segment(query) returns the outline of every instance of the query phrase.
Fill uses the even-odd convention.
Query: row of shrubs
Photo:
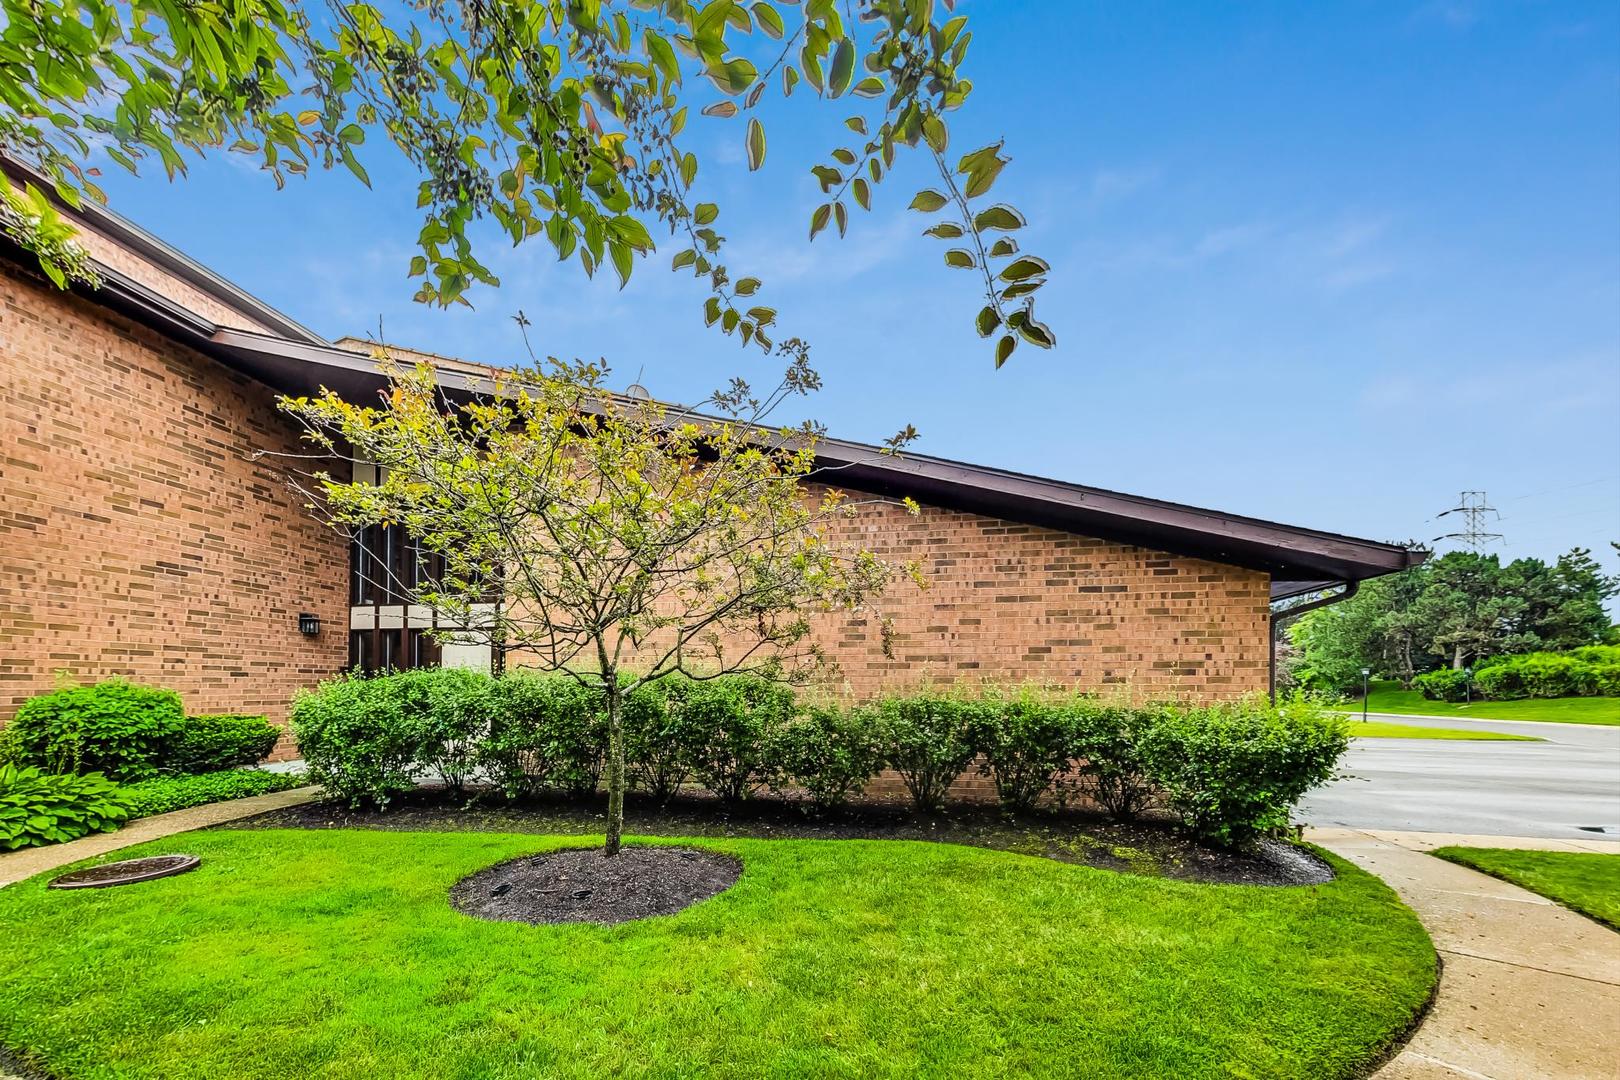
[[[1428,673],[1417,678],[1414,683],[1426,699],[1445,701],[1462,701],[1470,697],[1491,700],[1607,696],[1620,697],[1620,646],[1597,645],[1561,652],[1540,652],[1498,657],[1482,663],[1470,676],[1461,670],[1445,669]]]
[[[25,702],[0,734],[0,851],[63,842],[97,831],[112,831],[127,819],[278,790],[304,783],[301,777],[237,767],[261,761],[273,749],[280,732],[263,717],[228,714],[186,716],[180,696],[171,690],[137,685],[116,679],[89,686],[67,686]]]
[[[257,763],[271,753],[280,733],[265,717],[229,714],[187,716],[178,692],[113,679],[92,685],[63,687],[25,701],[0,734],[0,761],[66,774],[100,773],[116,781],[136,781],[162,774],[203,773]]]
[[[1169,811],[1198,839],[1240,847],[1287,830],[1289,812],[1306,791],[1329,778],[1347,743],[1343,722],[1300,700],[1276,708],[1257,700],[1206,706],[1166,703],[1132,706],[1083,697],[1053,699],[1030,693],[895,696],[850,708],[798,701],[791,689],[761,678],[732,676],[710,679],[671,678],[635,688],[623,701],[626,759],[635,786],[662,800],[691,782],[732,804],[766,789],[801,791],[823,811],[840,806],[887,768],[897,772],[919,811],[938,810],[952,784],[971,769],[991,778],[1001,803],[1014,810],[1079,794],[1121,819],[1158,807]],[[480,782],[513,797],[550,789],[581,795],[596,791],[603,773],[607,738],[603,694],[569,676],[516,673],[497,678],[461,670],[422,670],[375,677],[346,676],[299,695],[292,708],[293,727],[312,779],[351,804],[385,804],[433,774],[455,792]]]

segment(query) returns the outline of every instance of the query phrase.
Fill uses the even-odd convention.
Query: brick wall
[[[347,551],[339,537],[310,519],[270,466],[249,460],[253,450],[298,451],[293,429],[274,411],[274,391],[5,263],[0,265],[0,718],[9,717],[23,699],[52,687],[58,670],[87,681],[118,674],[180,690],[190,710],[261,712],[282,723],[293,691],[341,668],[346,661]],[[302,637],[295,626],[299,611],[318,613],[325,629],[317,639]]]
[[[1269,579],[1264,573],[967,513],[926,507],[915,517],[895,505],[866,505],[855,520],[839,524],[845,543],[860,544],[889,561],[920,560],[928,588],[903,580],[891,584],[881,606],[894,625],[893,658],[884,656],[874,619],[824,617],[816,632],[841,668],[837,689],[857,697],[919,685],[981,681],[1046,683],[1143,696],[1173,693],[1199,699],[1235,697],[1267,687]]]

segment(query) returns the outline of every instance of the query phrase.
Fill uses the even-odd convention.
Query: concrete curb
[[[0,888],[66,865],[150,841],[311,801],[321,795],[322,788],[312,785],[275,793],[215,803],[138,819],[115,832],[95,834],[62,844],[21,850],[0,855]]]
[[[1415,912],[1432,937],[1443,963],[1433,1009],[1402,1050],[1376,1074],[1375,1080],[1512,1080],[1529,1076],[1551,1080],[1603,1080],[1620,1075],[1620,1047],[1612,1036],[1620,1010],[1620,934],[1524,889],[1427,854],[1435,847],[1451,845],[1620,854],[1620,842],[1324,828],[1308,830],[1305,837],[1383,878]]]

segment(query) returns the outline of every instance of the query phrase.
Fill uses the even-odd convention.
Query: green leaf
[[[964,235],[964,230],[956,224],[946,222],[937,224],[924,231],[924,235],[942,239],[951,239],[958,238]]]
[[[976,259],[972,252],[965,249],[950,249],[945,254],[945,261],[948,266],[956,268],[972,269],[976,267]]]
[[[737,114],[738,108],[735,104],[729,101],[721,101],[704,107],[701,111],[702,115],[724,118],[729,118]]]
[[[1013,353],[1017,344],[1017,338],[1009,333],[1001,338],[996,348],[995,366],[998,370]]]
[[[716,204],[710,203],[700,203],[693,210],[693,220],[696,225],[702,226],[712,223],[718,217],[718,208]]]
[[[855,95],[868,98],[879,96],[886,90],[886,85],[883,80],[875,76],[868,76],[857,83],[852,91]]]
[[[711,296],[705,302],[704,307],[705,325],[712,325],[720,318],[721,312],[719,299]]]
[[[967,176],[963,194],[968,198],[974,198],[988,191],[1008,160],[999,155],[1002,143],[998,142],[963,156],[958,165],[958,172]]]
[[[942,119],[936,114],[929,114],[923,121],[922,125],[923,135],[930,148],[936,152],[943,154],[948,147],[948,132]]]
[[[857,203],[864,210],[870,210],[870,189],[867,181],[863,178],[857,177],[852,184],[853,195]]]
[[[812,215],[810,227],[810,239],[812,239],[827,226],[832,212],[832,204],[824,204],[816,209]]]
[[[844,37],[839,42],[834,53],[828,81],[828,90],[833,98],[840,96],[848,89],[853,75],[855,60],[855,48],[852,38]]]
[[[752,171],[757,170],[762,166],[766,153],[766,138],[763,126],[756,117],[750,117],[747,130],[746,145],[749,168]]]
[[[780,15],[771,4],[764,2],[758,2],[750,9],[755,21],[763,31],[773,39],[780,40],[784,34],[784,25]]]
[[[1047,273],[1050,269],[1049,265],[1043,260],[1033,256],[1024,256],[1010,264],[1001,272],[1000,276],[1003,281],[1016,282]]]
[[[1054,347],[1056,343],[1055,334],[1044,324],[1034,320],[1032,312],[1027,312],[1017,329],[1020,335],[1027,341],[1039,347],[1048,349]]]
[[[948,201],[947,197],[933,190],[926,189],[918,192],[910,204],[909,208],[923,212],[934,212],[945,206]]]
[[[843,202],[839,201],[834,204],[834,215],[839,233],[841,237],[845,235],[847,228],[847,208]]]
[[[761,284],[759,279],[751,277],[745,277],[737,281],[732,288],[738,297],[747,297],[752,295],[757,291]]]
[[[999,204],[977,214],[974,219],[975,230],[981,231],[993,229],[1006,231],[1021,228],[1028,223],[1019,211],[1004,204]]]
[[[718,89],[725,93],[732,95],[740,94],[750,86],[757,76],[757,70],[752,62],[740,57],[728,61],[712,64],[706,69],[705,74]]]
[[[1005,236],[997,239],[989,250],[989,255],[993,257],[1008,257],[1018,253],[1018,243],[1012,239]]]
[[[976,319],[976,327],[981,337],[988,337],[1000,324],[1000,317],[993,306],[985,306],[979,313]]]
[[[681,80],[679,64],[673,48],[663,36],[649,28],[644,33],[644,45],[649,57],[670,84],[679,84]]]

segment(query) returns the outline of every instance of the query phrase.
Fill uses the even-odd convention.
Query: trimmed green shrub
[[[1427,700],[1458,702],[1466,700],[1469,695],[1469,676],[1457,669],[1441,669],[1416,677],[1413,684]]]
[[[497,705],[495,682],[488,674],[466,669],[447,668],[408,673],[412,676],[426,679],[426,713],[423,719],[422,750],[418,764],[437,773],[448,790],[459,797],[478,768],[481,746],[491,728]]]
[[[99,772],[80,775],[42,773],[38,768],[0,765],[0,851],[69,841],[97,831],[114,831],[129,815],[129,809],[114,783]]]
[[[976,753],[975,738],[981,704],[937,695],[926,694],[908,697],[891,697],[880,700],[869,715],[884,744],[887,763],[900,774],[918,810],[926,812],[938,811],[951,784],[966,770]]]
[[[347,675],[322,682],[317,689],[301,691],[295,698],[291,712],[293,730],[311,780],[324,786],[330,794],[355,806],[369,802],[384,807],[396,796],[416,787],[416,776],[432,754],[428,719],[430,679],[418,677],[426,672],[408,672],[372,677]]]
[[[695,756],[692,762],[692,776],[725,802],[737,804],[777,778],[777,768],[769,753],[773,738],[795,712],[794,694],[790,688],[754,675],[730,675],[707,679],[693,679],[687,691],[685,709],[693,726]]]
[[[1494,700],[1591,696],[1620,696],[1620,648],[1609,646],[1589,646],[1563,653],[1541,652],[1499,657],[1482,666],[1474,676],[1479,695]]]
[[[272,751],[281,732],[263,716],[231,714],[206,714],[187,717],[164,749],[161,760],[163,767],[176,773],[203,773],[259,763]]]
[[[132,818],[170,812],[196,806],[292,789],[308,783],[303,774],[275,773],[257,769],[227,769],[189,775],[158,777],[118,788],[118,796],[128,805]]]
[[[1141,736],[1163,709],[1152,705],[1136,708],[1083,699],[1070,705],[1070,756],[1079,761],[1079,785],[1083,794],[1112,817],[1121,820],[1133,819],[1154,804],[1157,792],[1141,753]]]
[[[796,714],[776,732],[769,751],[779,770],[772,783],[781,790],[794,785],[806,791],[818,809],[825,811],[840,807],[884,767],[885,747],[866,714],[834,708],[812,707]]]
[[[569,676],[514,672],[493,681],[490,732],[478,750],[478,760],[492,781],[509,796],[532,794],[549,785],[560,787],[576,795],[596,791],[605,756],[607,736],[602,694]]]
[[[991,696],[981,701],[973,716],[972,746],[984,758],[977,771],[993,778],[999,801],[1009,809],[1027,811],[1048,791],[1059,791],[1060,780],[1071,770],[1074,735],[1073,715],[1069,710],[1026,694],[1005,698]]]
[[[133,684],[119,678],[87,686],[67,686],[25,701],[7,726],[7,757],[16,764],[50,770],[55,773],[102,773],[115,780],[138,779],[154,772],[162,763],[164,754],[185,720],[180,696],[173,691]]]
[[[702,756],[707,737],[707,728],[702,714],[689,708],[693,682],[681,676],[672,676],[637,688],[625,697],[622,706],[627,765],[633,782],[660,802],[666,802],[690,776],[693,765]]]
[[[1166,805],[1194,837],[1226,847],[1249,848],[1262,839],[1286,834],[1291,810],[1309,789],[1329,779],[1348,744],[1346,721],[1300,700],[1275,707],[1254,699],[1203,707],[1167,706],[1139,734],[1141,756]]]

